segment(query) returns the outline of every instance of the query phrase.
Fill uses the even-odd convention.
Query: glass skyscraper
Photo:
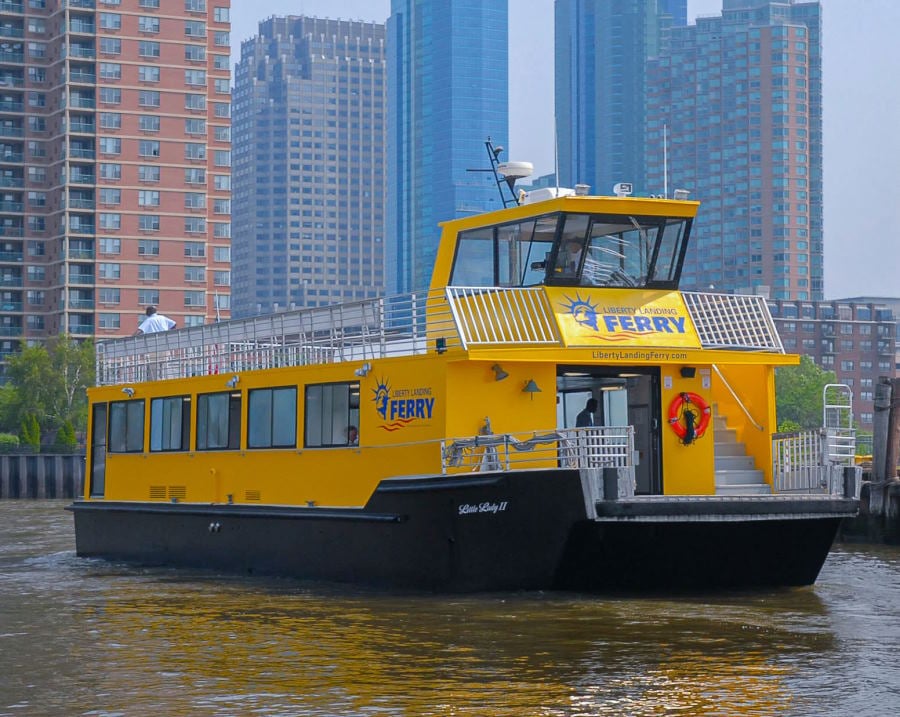
[[[578,183],[590,184],[595,194],[611,194],[615,182],[632,182],[636,194],[646,193],[644,163],[645,127],[645,62],[658,54],[662,32],[670,25],[686,24],[687,0],[555,0],[555,101],[560,184],[571,187]]]
[[[721,17],[698,18],[696,25],[672,29],[657,59],[649,64],[647,87],[647,188],[650,193],[661,193],[664,186],[691,190],[691,198],[702,201],[682,279],[682,286],[748,293],[767,293],[775,300],[822,300],[823,294],[822,80],[820,3],[758,0],[725,0]]]
[[[260,23],[258,35],[242,43],[234,93],[235,183],[234,218],[234,316],[242,317],[294,307],[316,306],[372,298],[383,293],[384,157],[386,97],[384,24],[292,16],[274,17]]]
[[[387,210],[385,267],[389,292],[402,293],[427,287],[430,280],[442,221],[503,207],[498,189],[490,174],[468,170],[490,168],[484,142],[490,137],[495,145],[506,145],[508,133],[508,0],[392,0],[387,28],[388,66]]]

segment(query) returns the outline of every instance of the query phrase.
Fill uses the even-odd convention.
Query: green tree
[[[809,356],[803,355],[798,366],[777,367],[776,372],[776,402],[777,422],[780,430],[806,430],[822,427],[823,411],[823,391],[826,384],[835,383],[836,379],[834,372],[820,369]]]
[[[66,420],[57,432],[54,448],[59,452],[63,453],[72,452],[76,449],[77,444],[74,427],[70,420]]]
[[[21,430],[21,445],[36,452],[40,451],[41,439],[40,427],[36,415],[28,413],[23,419]]]
[[[7,368],[8,383],[0,393],[0,420],[4,426],[22,425],[28,416],[34,417],[38,424],[49,430],[58,430],[69,423],[75,431],[84,431],[87,420],[87,403],[86,388],[94,384],[94,348],[92,342],[78,342],[64,336],[49,341],[47,346],[27,347],[9,360]]]

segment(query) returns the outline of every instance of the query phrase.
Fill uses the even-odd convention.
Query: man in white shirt
[[[151,305],[146,308],[146,317],[141,323],[135,335],[153,333],[167,331],[175,327],[176,322],[165,316],[158,313],[156,307]]]

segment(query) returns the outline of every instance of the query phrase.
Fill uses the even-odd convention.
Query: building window
[[[296,448],[297,392],[296,386],[250,390],[248,396],[248,448]]]
[[[184,253],[185,257],[194,258],[202,258],[206,256],[205,245],[203,242],[194,242],[190,241],[184,243]]]
[[[151,400],[150,451],[189,451],[190,422],[191,414],[191,400],[189,396],[175,396],[177,397],[156,398]]]
[[[158,264],[140,264],[138,267],[138,279],[142,281],[158,281],[160,277],[160,270]]]
[[[201,21],[185,21],[185,37],[206,38],[206,24]]]
[[[160,244],[158,240],[148,239],[140,239],[138,242],[138,254],[141,256],[158,256],[160,252]]]
[[[138,289],[138,303],[143,306],[154,305],[159,305],[159,291],[155,289]]]
[[[186,283],[205,283],[206,279],[205,270],[203,267],[187,266],[184,269],[184,279]]]
[[[117,55],[121,54],[121,42],[120,38],[102,37],[100,39],[100,53],[104,55]]]
[[[101,254],[113,255],[117,255],[121,253],[121,240],[116,238],[101,237],[98,241],[99,243],[99,249]]]
[[[159,206],[160,202],[160,195],[159,191],[151,190],[138,190],[138,204],[141,206]]]
[[[98,314],[98,328],[103,329],[107,329],[118,330],[121,326],[120,313],[104,313],[102,312]]]
[[[121,154],[121,139],[117,137],[101,137],[99,140],[99,147],[101,154],[112,155],[117,155]]]
[[[99,25],[101,29],[115,31],[120,30],[122,25],[121,17],[118,13],[100,12]]]
[[[139,400],[110,402],[107,450],[112,453],[143,452],[145,400]]]
[[[100,304],[117,305],[120,303],[120,289],[111,287],[102,287],[98,289],[98,296]]]
[[[185,109],[190,110],[194,110],[205,111],[206,107],[206,96],[201,94],[185,94]]]
[[[156,58],[160,58],[160,43],[156,41],[148,41],[144,40],[139,42],[139,56],[143,57]]]
[[[351,426],[359,428],[359,382],[311,385],[306,387],[305,402],[305,429],[304,446],[309,447],[320,447],[348,445],[349,430]]]
[[[206,135],[207,130],[206,126],[206,122],[204,119],[196,118],[189,118],[185,120],[185,133],[195,135]]]
[[[120,129],[122,125],[122,117],[121,113],[107,112],[100,112],[100,126],[104,129]]]
[[[160,167],[151,165],[140,165],[138,175],[139,181],[144,182],[158,183],[160,180]]]
[[[139,118],[139,130],[146,132],[159,132],[161,121],[159,115],[141,115]]]
[[[185,217],[184,222],[184,228],[186,233],[191,234],[205,234],[207,230],[206,220],[201,217]]]
[[[110,180],[121,180],[121,165],[116,163],[100,163],[100,175],[101,179]]]
[[[201,168],[189,168],[184,170],[185,178],[185,183],[190,184],[206,184],[206,170]]]
[[[224,392],[211,394],[200,394],[197,398],[198,407],[197,412],[197,431],[196,446],[197,450],[235,450],[239,448],[241,421],[241,392]]]
[[[100,62],[100,78],[107,80],[117,80],[121,79],[121,63]]]
[[[160,219],[159,215],[141,215],[139,218],[139,230],[146,232],[156,232],[160,230]]]
[[[98,276],[100,279],[113,280],[119,279],[121,274],[121,267],[119,263],[98,263]]]
[[[118,213],[99,213],[99,227],[104,230],[117,230],[121,228],[121,215]]]
[[[101,87],[99,93],[99,100],[101,104],[117,105],[121,103],[121,89],[112,87]]]
[[[206,207],[206,194],[199,192],[184,192],[184,205],[186,209],[202,209]],[[216,200],[217,203],[220,200]]]
[[[184,307],[205,307],[206,304],[204,291],[184,291]]]
[[[155,66],[139,66],[139,81],[142,82],[158,83],[160,80],[160,68]]]
[[[149,33],[159,33],[160,29],[160,21],[158,17],[144,16],[139,17],[138,27],[140,32]]]
[[[198,143],[185,143],[185,159],[192,160],[206,160],[206,145]]]
[[[139,92],[139,105],[143,107],[160,107],[160,92],[158,91],[143,90]]]

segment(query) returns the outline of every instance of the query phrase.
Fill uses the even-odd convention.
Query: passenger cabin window
[[[151,400],[150,452],[172,451],[186,451],[190,449],[190,434],[191,400],[189,396],[175,396],[177,397],[156,398]]]
[[[459,287],[514,287],[540,285],[655,288],[677,288],[691,219],[684,218],[558,213],[518,222],[479,228],[459,233],[450,284]]]
[[[248,397],[248,448],[296,448],[297,394],[297,387],[282,387],[278,388],[250,390]]]
[[[130,401],[118,401],[109,403],[109,435],[107,445],[108,453],[118,453],[143,452],[145,400],[132,400]]]
[[[359,383],[345,383],[310,385],[306,387],[305,398],[305,436],[304,443],[306,447],[327,447],[357,445],[357,430],[359,426]]]
[[[241,392],[222,392],[211,394],[202,394],[197,396],[197,450],[237,450],[240,446],[241,416]]]

